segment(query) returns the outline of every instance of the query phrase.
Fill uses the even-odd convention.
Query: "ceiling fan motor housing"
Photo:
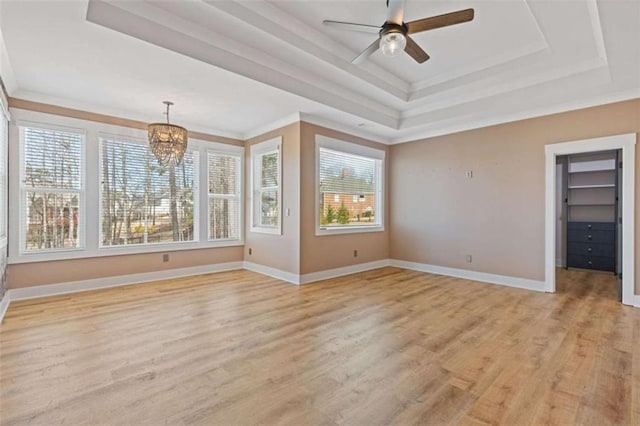
[[[405,36],[407,35],[408,30],[407,26],[403,23],[402,25],[397,25],[399,24],[385,22],[381,27],[379,34],[381,37],[388,34],[399,33],[400,33]]]

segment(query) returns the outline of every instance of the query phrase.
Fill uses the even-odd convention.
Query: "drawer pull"
[[[592,229],[592,225],[590,224],[587,225],[588,229]]]
[[[590,247],[586,250],[589,252],[592,252],[593,249]]]
[[[592,235],[589,234],[587,237],[588,240],[591,240],[592,239]]]
[[[592,266],[590,265],[592,265],[592,261],[588,261],[588,265]]]

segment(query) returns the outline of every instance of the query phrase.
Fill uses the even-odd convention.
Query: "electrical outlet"
[[[466,262],[468,263],[472,263],[472,255],[466,255]]]
[[[353,250],[353,257],[358,257],[358,250]]]
[[[251,255],[252,255],[252,248],[249,248],[248,250],[248,254]]]
[[[470,179],[473,178],[473,172],[472,170],[468,170],[467,172],[466,170],[466,178]]]
[[[163,254],[162,259],[163,262],[169,262],[169,254]]]

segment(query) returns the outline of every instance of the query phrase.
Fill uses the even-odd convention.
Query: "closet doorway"
[[[557,271],[556,281],[563,284],[562,289],[582,295],[589,287],[600,296],[622,301],[622,288],[621,231],[622,227],[621,214],[622,199],[620,174],[621,150],[603,151],[556,156],[556,267],[572,272]],[[580,271],[598,272],[595,274],[586,274]]]
[[[618,277],[619,297],[623,304],[634,305],[634,237],[635,170],[635,134],[630,134],[546,145],[545,212],[545,292],[556,292],[556,266],[610,272]]]

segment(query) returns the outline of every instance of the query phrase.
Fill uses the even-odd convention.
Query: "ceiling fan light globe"
[[[384,55],[392,57],[397,55],[405,49],[406,45],[406,37],[402,33],[398,32],[391,32],[393,33],[384,34],[380,39],[380,43],[379,47]]]

